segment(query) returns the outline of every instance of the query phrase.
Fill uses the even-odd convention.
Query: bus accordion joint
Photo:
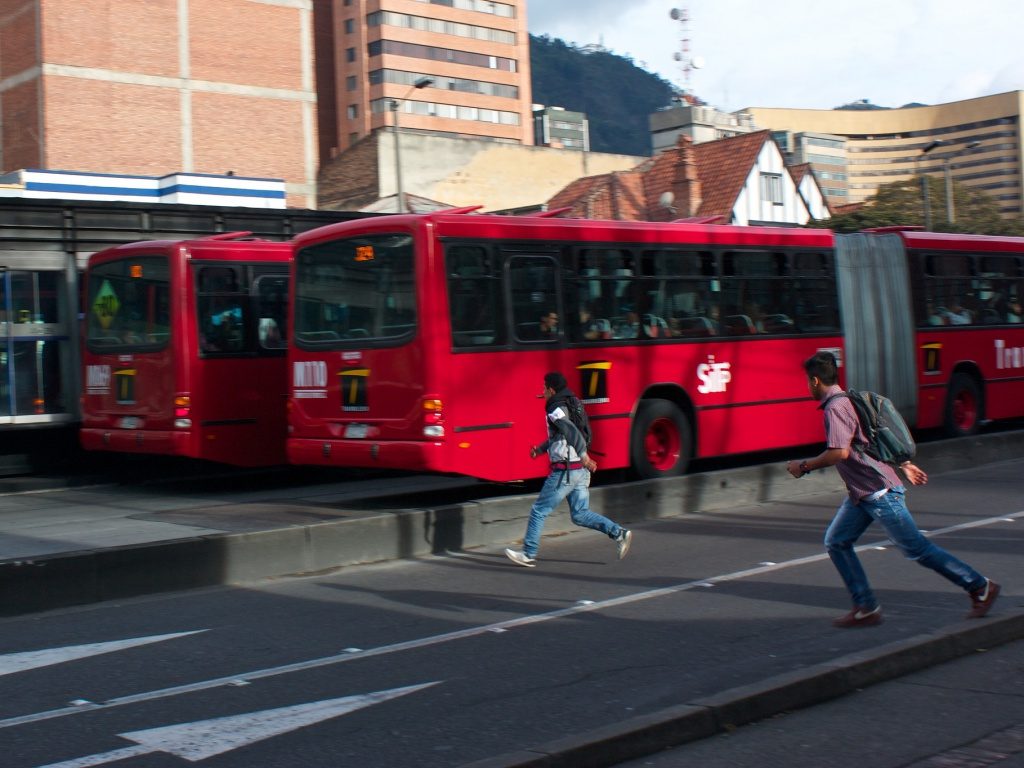
[[[443,416],[443,404],[440,398],[433,396],[424,396],[422,403],[422,408],[424,416],[423,436],[430,438],[443,438],[445,435],[445,430]]]
[[[191,404],[189,395],[185,394],[174,397],[174,428],[185,429],[191,428],[192,424],[191,416]]]

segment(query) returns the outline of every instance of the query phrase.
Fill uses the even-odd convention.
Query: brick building
[[[317,147],[312,2],[307,0],[33,0],[0,0],[0,172],[31,168],[161,176],[179,172],[284,178],[290,206],[315,207],[316,198]]]
[[[320,102],[320,155],[324,164],[377,129],[395,124],[395,107],[399,108],[399,124],[403,131],[531,145],[533,134],[526,0],[325,0],[316,4],[317,85]]]

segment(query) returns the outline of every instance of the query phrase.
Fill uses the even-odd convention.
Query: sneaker
[[[855,606],[849,613],[834,620],[833,626],[839,628],[847,628],[876,626],[882,623],[881,607],[877,605],[874,609],[870,609],[860,606]]]
[[[524,552],[511,549],[505,549],[504,552],[509,559],[518,565],[526,567],[535,567],[536,560],[527,556]]]
[[[972,601],[972,607],[966,618],[981,618],[987,615],[995,601],[1000,594],[1001,588],[999,584],[986,578],[986,583],[984,588],[969,593]]]
[[[626,556],[630,548],[633,534],[631,530],[622,529],[622,530],[616,539],[618,559],[621,560]]]

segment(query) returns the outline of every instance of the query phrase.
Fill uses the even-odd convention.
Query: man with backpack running
[[[630,548],[632,532],[589,509],[589,493],[590,475],[598,466],[587,454],[587,436],[589,429],[581,403],[568,387],[565,377],[557,371],[545,374],[543,395],[547,403],[545,407],[548,437],[544,443],[530,448],[531,458],[547,453],[550,464],[550,472],[531,510],[522,550],[505,549],[506,556],[519,566],[534,567],[544,524],[549,514],[563,499],[568,498],[573,524],[602,532],[618,543],[618,559],[624,558]],[[582,422],[578,427],[573,420],[573,415]]]
[[[853,610],[833,621],[834,626],[844,628],[876,626],[882,622],[881,607],[874,595],[855,550],[855,543],[874,520],[879,521],[892,541],[907,557],[933,570],[968,592],[971,602],[968,618],[982,618],[988,613],[1000,592],[1000,586],[933,543],[919,531],[905,503],[905,489],[894,468],[868,456],[863,449],[868,440],[853,404],[838,384],[836,358],[829,352],[819,352],[804,362],[810,395],[822,405],[827,444],[824,451],[812,459],[788,462],[787,471],[796,479],[813,470],[835,465],[850,494],[840,506],[825,535],[825,546],[852,598]],[[926,473],[908,460],[898,465],[911,485],[924,485],[927,481]]]

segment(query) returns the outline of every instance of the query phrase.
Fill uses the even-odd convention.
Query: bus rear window
[[[86,306],[88,348],[96,352],[159,349],[168,343],[170,331],[169,269],[166,257],[147,256],[104,263],[92,268],[89,273]]]
[[[416,328],[415,275],[412,236],[405,234],[362,236],[318,244],[304,249],[296,257],[295,314],[295,338],[298,344],[318,346],[333,344],[365,346],[398,343],[412,336]]]

